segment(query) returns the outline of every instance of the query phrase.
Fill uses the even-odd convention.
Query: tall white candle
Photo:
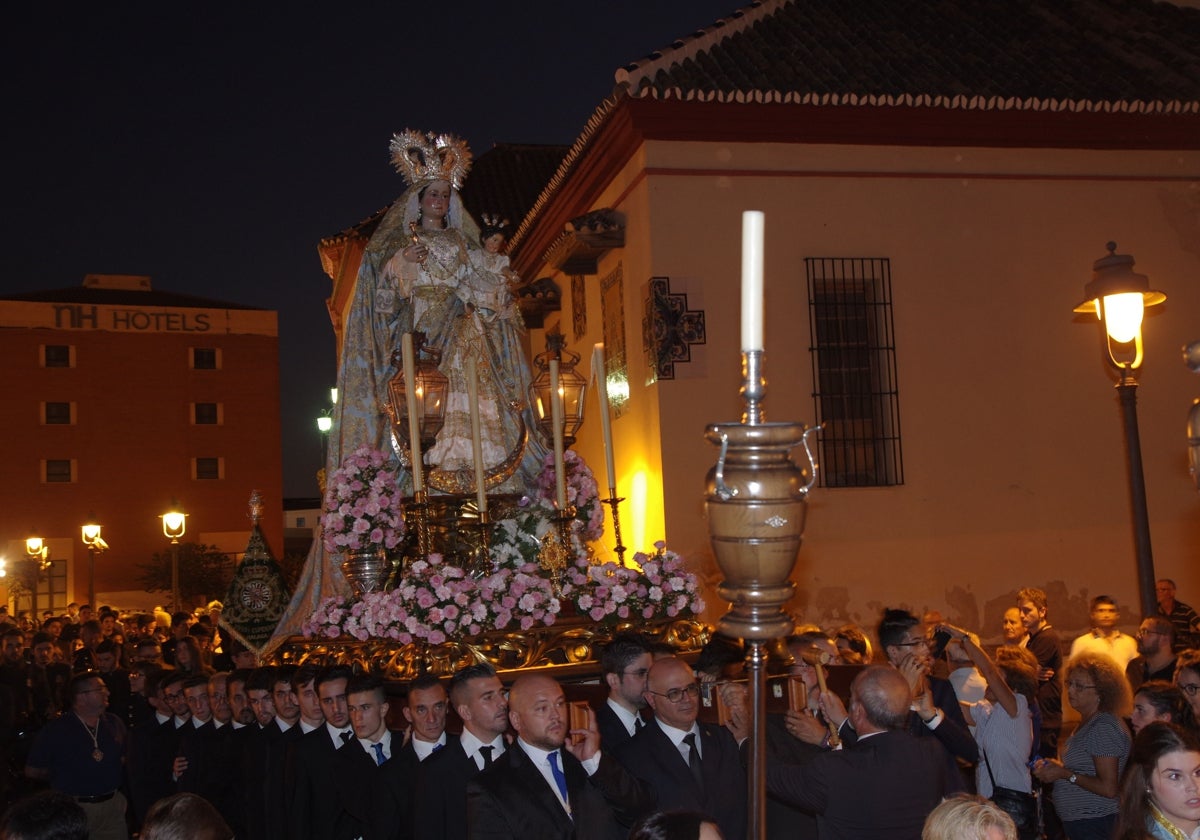
[[[566,508],[566,497],[564,463],[563,450],[564,452],[563,404],[559,378],[559,362],[556,358],[549,361],[551,396],[551,416],[553,432],[554,460],[556,487],[556,499],[558,510],[562,513]]]
[[[615,497],[616,493],[617,480],[615,472],[611,422],[607,391],[603,343],[596,343],[594,347],[592,362],[593,366],[593,375],[596,384],[608,482],[611,497]]]
[[[402,335],[402,358],[405,377],[405,392],[407,408],[410,442],[411,466],[414,493],[424,491],[422,456],[420,444],[420,435],[419,418],[416,394],[415,357],[411,332]]]
[[[481,515],[487,512],[487,500],[482,449],[480,410],[478,392],[478,376],[477,363],[474,356],[469,356],[467,363],[468,395],[472,440],[472,448],[477,496],[477,506]]]
[[[764,346],[763,329],[763,274],[764,252],[764,214],[760,211],[743,211],[742,240],[741,330],[741,350],[746,351],[762,350]]]

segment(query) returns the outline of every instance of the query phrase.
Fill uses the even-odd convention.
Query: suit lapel
[[[653,737],[660,739],[659,749],[655,751],[662,756],[667,766],[668,772],[682,784],[689,784],[699,796],[699,801],[703,801],[703,791],[698,787],[687,760],[683,756],[681,750],[674,744],[669,736],[654,722]],[[703,726],[701,732],[701,750],[703,755],[708,755],[706,748],[708,743],[703,740]]]
[[[506,748],[505,756],[511,754],[510,762],[516,776],[529,793],[531,802],[535,802],[550,815],[556,826],[570,826],[573,822],[556,795],[550,788],[550,784],[535,765],[532,759],[517,742]],[[568,778],[568,798],[572,789]]]

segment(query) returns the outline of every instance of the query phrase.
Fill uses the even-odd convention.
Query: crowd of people
[[[343,666],[257,666],[251,654],[215,640],[212,627],[179,613],[166,640],[145,619],[92,618],[83,610],[57,628],[0,627],[0,702],[8,768],[0,839],[41,837],[350,840],[357,838],[635,838],[645,840],[744,838],[750,821],[746,769],[751,722],[739,669],[745,661],[740,642],[718,638],[692,663],[634,633],[616,635],[601,651],[602,686],[583,693],[540,672],[523,673],[507,686],[488,663],[470,664],[446,679],[424,674],[394,695],[377,675]],[[1170,590],[1170,607],[1143,619],[1135,640],[1119,632],[1117,603],[1103,595],[1091,601],[1092,630],[1072,642],[1057,636],[1043,591],[1020,589],[1000,647],[986,651],[975,633],[932,617],[885,609],[872,638],[859,628],[800,627],[786,641],[789,673],[805,686],[793,708],[767,715],[766,832],[770,838],[1106,838],[1192,838],[1200,836],[1200,652],[1180,645],[1176,635],[1195,632],[1200,621]],[[848,689],[839,694],[823,678],[837,664],[847,664]],[[37,833],[50,821],[59,824],[59,834]],[[1074,715],[1063,716],[1063,690]]]

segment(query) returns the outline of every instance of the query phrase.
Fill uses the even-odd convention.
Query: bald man
[[[858,736],[857,742],[841,751],[823,753],[804,765],[769,765],[767,779],[769,793],[816,814],[820,840],[874,840],[884,836],[898,840],[920,840],[925,817],[951,789],[940,746],[932,739],[916,738],[907,731],[912,698],[907,679],[895,668],[880,665],[867,667],[853,681],[848,718]],[[848,714],[831,692],[821,702],[831,719],[838,720]]]
[[[621,751],[620,758],[625,767],[652,790],[657,810],[688,810],[704,813],[717,823],[726,838],[740,838],[746,835],[746,778],[735,739],[725,727],[698,724],[697,717],[700,706],[698,684],[690,666],[678,658],[655,660],[648,675],[647,702],[654,712],[654,721],[644,726]]]
[[[630,825],[652,806],[648,796],[617,760],[602,753],[594,712],[587,710],[587,728],[569,730],[569,710],[561,687],[552,677],[524,674],[512,684],[508,704],[510,725],[517,734],[516,743],[467,784],[467,835],[474,840],[523,840],[527,838],[597,840],[619,840],[627,836]]]

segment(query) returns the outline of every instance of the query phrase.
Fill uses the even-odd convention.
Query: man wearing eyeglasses
[[[1170,620],[1162,616],[1149,616],[1142,621],[1137,636],[1137,651],[1139,655],[1126,666],[1125,674],[1134,694],[1143,683],[1153,680],[1164,680],[1169,682],[1173,680],[1177,662],[1173,649],[1174,635],[1174,628]]]
[[[648,706],[645,696],[648,686],[648,675],[653,659],[644,638],[635,633],[623,633],[615,636],[602,652],[600,659],[604,680],[610,690],[606,702],[596,713],[602,746],[612,753],[623,747],[645,724],[640,712]]]
[[[717,823],[726,838],[744,837],[746,829],[746,779],[735,739],[726,727],[697,724],[700,688],[690,667],[680,659],[668,658],[655,661],[649,672],[646,699],[654,714],[654,720],[643,727],[623,749],[619,757],[627,769],[651,789],[657,800],[654,807],[659,810],[689,810],[704,813]]]
[[[29,778],[48,780],[52,788],[72,796],[86,813],[91,840],[126,840],[128,833],[125,821],[126,801],[120,790],[126,743],[126,728],[118,717],[106,711],[108,690],[98,675],[83,672],[74,676],[66,687],[64,702],[71,710],[44,727],[35,741],[24,771]]]

